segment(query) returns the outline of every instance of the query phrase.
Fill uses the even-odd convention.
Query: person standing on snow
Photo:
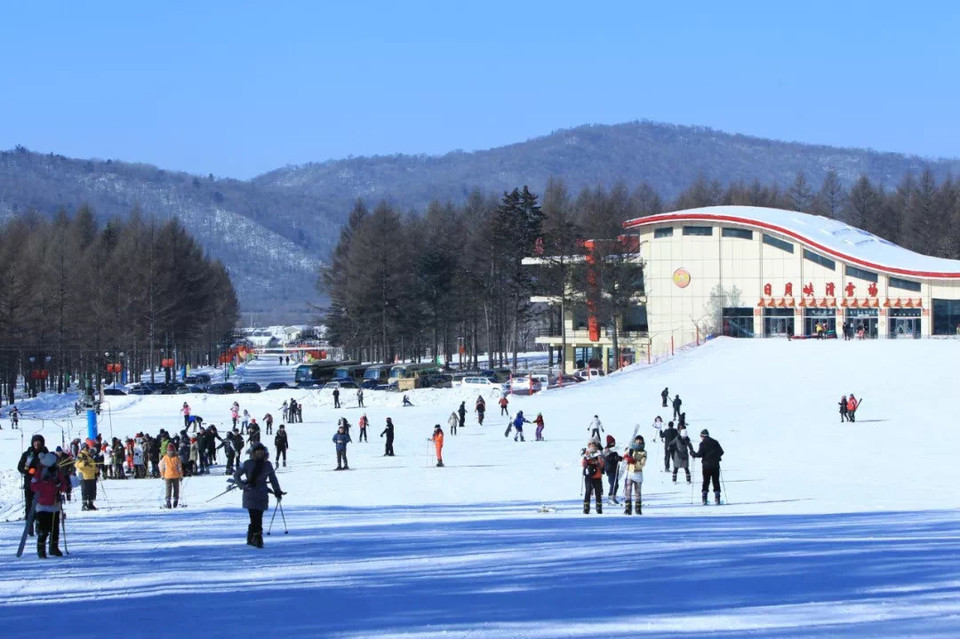
[[[286,467],[288,444],[288,436],[283,424],[281,424],[275,437],[276,458],[279,464],[282,456],[283,461],[282,462],[283,467]],[[361,428],[361,435],[365,431]]]
[[[335,444],[338,465],[335,470],[349,470],[347,458],[347,444],[352,441],[344,426],[340,425],[337,432],[332,439]]]
[[[544,420],[541,413],[538,412],[537,416],[534,421],[536,425],[535,437],[536,441],[543,441],[542,433],[544,428]]]
[[[448,420],[448,426],[452,435],[457,435],[457,428],[460,421],[456,412],[452,412]]]
[[[642,498],[641,491],[643,480],[642,471],[645,465],[647,458],[644,439],[641,435],[637,435],[626,452],[623,459],[626,464],[624,482],[625,514],[629,515],[633,514],[633,503],[637,504],[635,511],[637,515],[642,514]]]
[[[38,472],[41,467],[40,455],[48,452],[45,446],[45,441],[42,435],[36,434],[32,437],[30,447],[22,455],[18,464],[17,469],[22,476],[24,491],[24,502],[25,506],[24,519],[28,517],[34,497],[34,493],[30,487],[30,483],[34,475]],[[29,532],[30,537],[34,535],[32,526]]]
[[[661,431],[661,438],[664,444],[664,458],[665,472],[670,472],[670,464],[675,444],[674,443],[679,433],[671,420],[668,424],[667,428]]]
[[[687,433],[687,429],[681,429],[674,440],[673,463],[674,467],[672,475],[672,480],[675,484],[677,480],[678,469],[683,468],[685,472],[687,484],[691,484],[691,475],[689,469],[689,454],[693,452],[693,448]]]
[[[596,441],[590,439],[583,453],[581,462],[585,484],[583,510],[584,514],[590,514],[590,501],[591,493],[595,495],[595,501],[597,514],[602,514],[602,479],[604,462]]]
[[[385,448],[385,452],[383,456],[394,456],[394,450],[393,446],[394,440],[394,425],[390,417],[386,417],[386,424],[384,429],[379,436],[383,437],[386,436]]]
[[[458,407],[457,413],[459,417],[459,427],[462,428],[464,427],[466,410],[465,405],[465,401],[462,401],[459,408]]]
[[[442,452],[444,437],[444,435],[440,424],[436,424],[431,439],[434,442],[437,460],[436,467],[443,467],[444,465],[442,458]]]
[[[594,415],[593,419],[587,429],[590,434],[590,439],[598,444],[601,442],[601,435],[604,431],[604,429],[598,415]]]
[[[234,463],[236,452],[232,435],[228,433],[228,434],[222,441],[218,448],[223,448],[227,462],[225,474],[232,475],[234,471]]]
[[[659,415],[655,417],[652,427],[655,431],[654,438],[655,443],[659,437],[662,437],[662,433],[664,429],[664,425],[661,417]],[[634,438],[636,437],[637,433],[634,433]]]
[[[268,460],[268,450],[262,443],[256,443],[251,447],[250,458],[244,462],[234,475],[235,482],[243,491],[242,507],[248,510],[250,522],[248,526],[247,537],[247,544],[259,548],[263,547],[263,532],[262,527],[263,513],[269,506],[269,492],[273,493],[278,502],[281,501],[283,493],[281,489],[272,464]],[[268,479],[274,490],[269,490],[267,486]]]
[[[616,443],[615,438],[611,435],[607,435],[605,440],[606,444],[603,450],[604,468],[608,483],[607,500],[614,505],[619,505],[616,496],[619,487],[619,483],[618,474],[621,457],[616,450]]]
[[[100,471],[96,462],[93,457],[88,444],[83,445],[74,466],[81,477],[81,484],[82,510],[88,511],[97,509],[94,503],[97,497],[97,478]]]
[[[339,399],[340,393],[338,388],[334,388],[332,393],[334,401],[334,406],[335,410],[340,408],[340,404]]]
[[[501,416],[505,415],[509,416],[509,413],[507,409],[509,402],[506,395],[502,395],[499,401],[499,405],[501,409]]]
[[[485,410],[485,399],[479,395],[475,403],[475,410],[477,414],[478,424],[482,426],[484,418]]]
[[[59,557],[63,555],[58,546],[62,498],[61,494],[65,491],[66,480],[57,466],[57,457],[55,453],[46,452],[39,455],[40,463],[40,468],[32,477],[30,484],[30,489],[34,495],[34,517],[36,524],[38,557],[42,559],[47,558],[46,545],[49,537],[50,555]]]
[[[184,402],[182,408],[180,412],[184,418],[184,427],[185,429],[189,427],[190,423],[191,408],[187,402]]]
[[[839,410],[841,419],[841,423],[847,421],[848,415],[848,399],[846,395],[843,395],[839,403]]]
[[[860,402],[855,397],[853,393],[851,393],[847,402],[847,417],[850,422],[855,422],[855,413],[858,408]]]
[[[714,490],[715,502],[718,506],[721,502],[720,481],[720,462],[724,452],[718,441],[710,437],[708,430],[704,429],[700,432],[701,438],[700,446],[697,451],[690,451],[693,457],[702,459],[702,473],[703,477],[702,490],[702,505],[708,505],[708,491],[709,485],[712,481]]]
[[[160,461],[159,467],[165,486],[165,508],[169,509],[178,507],[180,483],[184,475],[184,471],[181,459],[177,455],[176,445],[172,442],[168,444],[165,456]],[[228,456],[231,472],[232,470],[232,455]],[[173,499],[171,506],[171,495]]]
[[[668,403],[669,391],[667,387],[665,387],[663,391],[661,393],[662,403],[662,407],[667,407]]]
[[[364,397],[363,390],[362,388],[358,388],[356,392],[358,404],[358,407],[364,407]]]
[[[673,418],[674,420],[678,420],[680,415],[682,402],[679,395],[676,395],[673,400],[672,404],[674,413]]]
[[[520,442],[524,442],[523,427],[523,423],[530,423],[530,421],[525,418],[522,411],[519,410],[512,423],[512,425],[516,432],[514,438],[515,443],[519,439]]]
[[[367,429],[369,422],[366,414],[363,414],[358,421],[359,433],[358,442],[368,442]]]

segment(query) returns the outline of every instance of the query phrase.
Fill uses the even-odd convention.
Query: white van
[[[577,376],[589,381],[590,380],[598,378],[605,375],[601,369],[591,368],[589,369],[583,369],[577,372]]]
[[[488,388],[496,385],[491,380],[486,377],[480,376],[476,376],[474,377],[464,377],[458,384],[459,386],[466,387],[484,387]]]

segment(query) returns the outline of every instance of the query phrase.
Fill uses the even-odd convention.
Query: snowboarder
[[[23,481],[25,511],[24,515],[25,519],[28,517],[35,493],[30,489],[30,483],[32,478],[39,470],[41,466],[40,455],[47,452],[43,436],[39,434],[35,434],[32,438],[30,447],[22,455],[17,467],[18,472],[22,475]],[[29,535],[34,536],[32,527],[29,531]]]
[[[687,429],[680,429],[678,435],[674,440],[673,461],[674,466],[672,476],[672,480],[675,484],[677,480],[678,469],[683,468],[686,475],[686,483],[691,484],[691,476],[689,468],[689,454],[693,452],[693,448],[687,433]]]
[[[367,428],[369,421],[366,415],[367,414],[363,414],[358,421],[358,426],[360,431],[358,438],[358,442],[368,442]]]
[[[177,450],[175,444],[171,442],[167,445],[166,453],[160,461],[159,467],[165,486],[165,508],[169,509],[178,507],[180,488],[180,483],[184,475],[184,468],[181,460],[177,455]],[[232,472],[233,454],[228,454],[228,460],[229,468]],[[223,443],[226,444],[228,440]]]
[[[42,559],[47,557],[46,546],[49,537],[50,556],[64,556],[58,546],[60,525],[61,495],[65,490],[66,480],[58,468],[56,454],[48,452],[39,454],[40,468],[33,476],[30,483],[30,488],[35,497],[34,516],[36,524],[38,557]]]
[[[281,424],[275,437],[276,458],[279,464],[282,456],[283,461],[282,462],[283,467],[286,467],[288,443],[288,436],[283,424]],[[361,430],[361,434],[365,431]]]
[[[703,477],[702,490],[702,504],[707,506],[709,485],[712,481],[716,505],[721,504],[720,479],[720,462],[724,452],[718,441],[710,437],[708,430],[704,429],[700,432],[701,438],[700,446],[697,451],[690,451],[693,457],[702,459],[702,473]]]
[[[437,460],[436,467],[443,467],[444,465],[442,458],[442,452],[444,435],[440,424],[436,424],[431,439],[434,443]]]
[[[668,403],[669,391],[667,387],[665,387],[663,391],[661,393],[662,403],[662,407],[667,407]]]
[[[598,415],[594,415],[593,419],[587,429],[590,434],[590,439],[599,445],[601,441],[601,433],[605,432]]]
[[[482,425],[484,417],[485,411],[485,399],[479,395],[475,403],[475,412],[476,410],[479,425]]]
[[[665,472],[670,472],[670,464],[675,444],[674,442],[678,435],[678,431],[674,426],[674,422],[670,421],[668,424],[667,428],[661,431],[661,436],[664,446],[664,458]]]
[[[513,440],[523,442],[525,441],[523,433],[523,424],[531,422],[525,418],[522,411],[518,411],[512,423],[512,425],[516,432]]]
[[[590,514],[590,499],[592,492],[595,496],[596,510],[598,514],[602,514],[602,490],[603,458],[596,441],[590,439],[583,453],[581,462],[585,485],[583,508],[584,514]]]
[[[534,421],[536,425],[535,437],[536,441],[543,441],[542,433],[544,428],[544,420],[541,413],[538,412],[537,416]]]
[[[848,399],[846,395],[843,395],[839,403],[839,410],[841,419],[841,423],[847,421],[848,415]]]
[[[358,388],[356,394],[357,395],[358,407],[364,407],[364,397],[363,390],[362,388]]]
[[[675,420],[679,419],[680,414],[681,410],[682,401],[679,395],[676,395],[673,400],[672,404],[674,413],[672,418]]]
[[[335,444],[338,467],[334,470],[349,470],[347,458],[347,444],[352,441],[344,425],[340,425],[337,432],[332,439]]]
[[[334,406],[335,410],[340,408],[340,404],[339,399],[340,393],[338,388],[334,388],[333,391]]]
[[[394,438],[394,426],[390,417],[386,417],[386,424],[384,429],[379,436],[383,437],[386,435],[385,450],[384,456],[394,456],[394,450],[393,446]]]
[[[269,506],[269,492],[273,493],[279,503],[283,495],[272,464],[268,460],[268,450],[264,445],[258,442],[251,447],[250,459],[246,460],[234,475],[235,482],[243,491],[242,507],[248,510],[250,521],[247,533],[247,544],[259,548],[263,547],[263,532],[262,527],[263,513]],[[268,479],[274,490],[269,491],[267,485]]]
[[[855,397],[853,393],[851,393],[848,400],[847,405],[847,417],[850,422],[855,422],[855,413],[859,406],[862,400],[858,401]]]
[[[623,458],[626,465],[624,491],[625,508],[624,513],[628,515],[633,514],[633,507],[634,501],[636,506],[635,513],[638,515],[642,514],[642,496],[641,491],[643,480],[642,471],[645,465],[647,458],[644,439],[641,435],[637,435],[626,452]]]
[[[91,453],[89,445],[85,444],[81,449],[74,466],[81,477],[81,484],[82,510],[86,511],[97,510],[94,502],[97,496],[97,477],[99,473],[98,466]]]
[[[618,475],[619,465],[622,458],[616,450],[616,443],[615,438],[611,435],[607,435],[605,441],[605,446],[603,450],[604,465],[604,469],[607,479],[608,486],[607,497],[608,502],[618,506],[616,496],[619,486]]]
[[[452,435],[457,435],[457,428],[460,421],[458,417],[456,412],[452,412],[448,420],[448,426]]]
[[[462,401],[456,413],[459,415],[459,428],[463,428],[464,426],[466,410],[465,405],[465,401]]]

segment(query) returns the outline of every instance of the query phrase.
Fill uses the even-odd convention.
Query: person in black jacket
[[[459,418],[459,428],[464,428],[466,410],[465,405],[465,401],[462,401],[457,411]]]
[[[383,437],[386,435],[385,451],[384,456],[394,456],[394,450],[393,446],[394,438],[394,425],[390,417],[387,417],[385,429],[381,432],[380,436]]]
[[[678,431],[675,427],[673,421],[669,421],[667,428],[661,431],[661,436],[664,446],[664,456],[665,472],[670,472],[670,464],[675,447],[675,441],[678,436]]]
[[[679,419],[680,414],[681,410],[682,401],[679,395],[675,395],[672,404],[674,412],[673,419],[675,420]]]
[[[661,393],[662,403],[662,407],[666,407],[668,406],[668,402],[669,392],[668,387],[665,387],[663,391]]]
[[[334,408],[340,408],[339,395],[340,395],[338,387],[333,389]]]
[[[276,458],[277,462],[280,463],[281,455],[283,459],[282,466],[286,467],[286,461],[288,445],[288,440],[287,433],[283,424],[281,424],[278,429],[275,439],[275,445],[277,453]]]
[[[709,484],[712,480],[716,505],[721,504],[720,479],[720,462],[724,452],[718,441],[710,437],[708,430],[701,430],[701,440],[698,450],[691,453],[693,457],[702,459],[702,472],[703,476],[702,491],[702,504],[707,506]]]
[[[619,505],[616,496],[619,486],[618,476],[619,466],[622,458],[617,451],[615,438],[611,435],[606,435],[606,445],[602,452],[604,459],[604,471],[607,477],[608,487],[607,501],[614,505]]]
[[[17,466],[17,470],[22,475],[23,481],[25,511],[24,518],[28,517],[34,498],[34,493],[29,486],[34,475],[40,472],[41,466],[40,455],[49,452],[45,446],[45,441],[42,435],[34,434],[31,440],[31,446],[23,453]],[[33,525],[28,531],[30,536],[34,536]]]

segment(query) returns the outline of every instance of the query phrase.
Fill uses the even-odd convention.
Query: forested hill
[[[707,128],[640,122],[617,125],[588,125],[559,131],[523,142],[493,149],[468,153],[456,151],[442,156],[415,156],[405,155],[364,157],[287,167],[254,178],[257,185],[281,187],[299,193],[309,193],[328,200],[362,197],[374,201],[385,198],[402,208],[422,209],[433,199],[460,201],[474,188],[498,194],[523,184],[540,193],[550,176],[562,177],[574,193],[584,186],[611,185],[620,180],[631,188],[646,182],[666,201],[670,201],[701,176],[725,184],[741,181],[788,187],[801,170],[810,184],[820,185],[828,170],[834,170],[847,188],[863,174],[875,184],[893,188],[905,174],[930,168],[937,178],[960,174],[960,160],[932,160],[901,154],[784,142],[721,132]]]

